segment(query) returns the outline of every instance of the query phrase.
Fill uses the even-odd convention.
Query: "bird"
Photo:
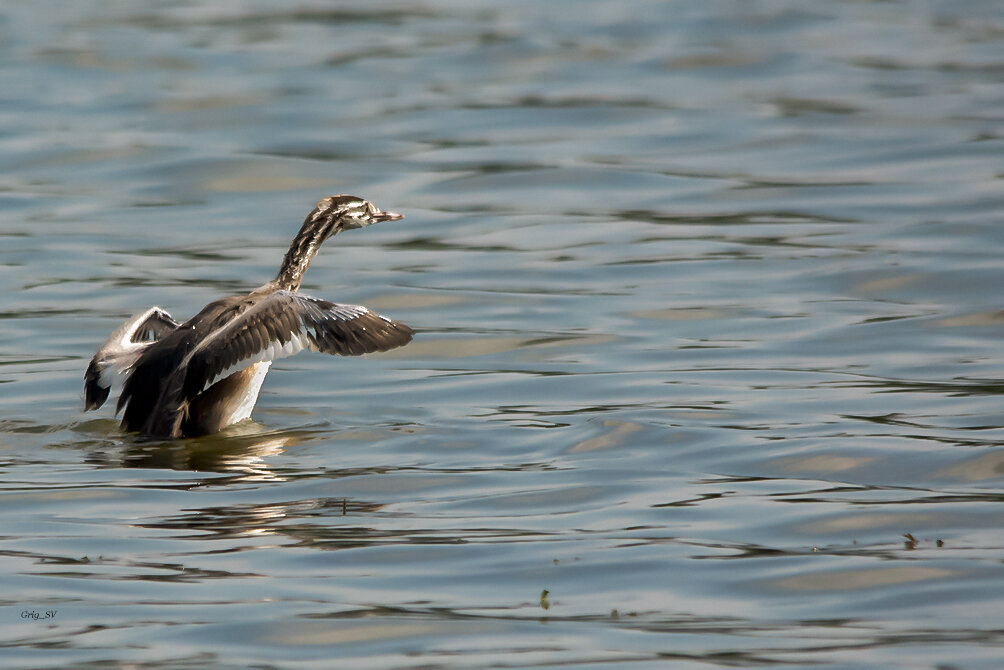
[[[180,438],[211,434],[250,417],[271,362],[308,350],[350,357],[405,346],[414,336],[414,329],[358,305],[336,303],[298,293],[305,273],[324,241],[342,231],[405,218],[399,213],[382,210],[361,197],[345,194],[322,198],[310,212],[288,248],[276,277],[245,295],[227,297],[208,303],[199,313],[181,324],[156,305],[132,317],[114,331],[89,362],[84,378],[85,411],[101,408],[114,386],[121,386],[115,414],[123,410],[122,429],[149,437]]]

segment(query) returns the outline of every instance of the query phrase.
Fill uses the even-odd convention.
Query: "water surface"
[[[429,0],[421,3],[8,3],[0,20],[0,483],[1,656],[5,668],[265,668],[680,667],[999,668],[1003,654],[1004,351],[1003,12],[996,2],[629,2],[469,3]],[[370,306],[420,331],[408,348],[360,359],[302,355],[273,366],[252,421],[217,436],[187,441],[141,440],[120,431],[110,409],[82,412],[82,373],[92,352],[121,321],[155,303],[185,319],[211,300],[271,279],[292,234],[317,198],[342,191],[362,195],[408,218],[338,237],[326,246],[305,279],[306,294]]]

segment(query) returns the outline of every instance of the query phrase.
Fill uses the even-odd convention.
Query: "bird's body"
[[[302,277],[323,241],[342,230],[403,218],[399,214],[383,212],[359,197],[344,195],[322,199],[310,213],[291,245],[276,278],[246,295],[229,297],[211,302],[189,321],[179,324],[157,306],[130,319],[114,333],[93,358],[85,375],[85,409],[101,407],[116,379],[125,381],[116,409],[124,409],[122,424],[125,429],[153,436],[176,437],[209,434],[249,417],[272,361],[307,350],[343,355],[358,355],[400,347],[410,341],[414,333],[408,326],[375,314],[363,306],[334,303],[298,294]]]

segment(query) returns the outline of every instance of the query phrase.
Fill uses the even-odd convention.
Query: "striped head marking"
[[[314,221],[326,220],[332,222],[340,229],[351,229],[364,227],[378,222],[402,219],[403,215],[389,211],[382,211],[370,202],[353,195],[342,194],[325,198],[318,202],[310,218]]]

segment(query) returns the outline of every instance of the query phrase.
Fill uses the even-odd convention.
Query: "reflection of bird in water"
[[[288,447],[296,445],[313,433],[312,429],[302,429],[274,431],[248,420],[230,427],[225,434],[213,434],[185,440],[151,441],[126,441],[125,450],[116,452],[107,462],[118,467],[153,469],[171,469],[181,471],[214,472],[228,475],[227,481],[284,481],[285,477],[271,468],[270,463]]]
[[[104,403],[114,382],[125,380],[115,411],[125,408],[122,427],[151,436],[176,437],[209,434],[249,417],[271,362],[307,350],[351,356],[392,349],[410,342],[414,332],[408,326],[376,314],[362,306],[332,303],[297,293],[306,270],[323,242],[340,231],[403,218],[399,213],[381,211],[371,203],[352,195],[339,195],[322,199],[306,218],[284,258],[277,277],[247,295],[228,297],[210,303],[198,314],[180,325],[157,306],[131,318],[116,330],[91,360],[85,375],[85,409],[96,409]]]

